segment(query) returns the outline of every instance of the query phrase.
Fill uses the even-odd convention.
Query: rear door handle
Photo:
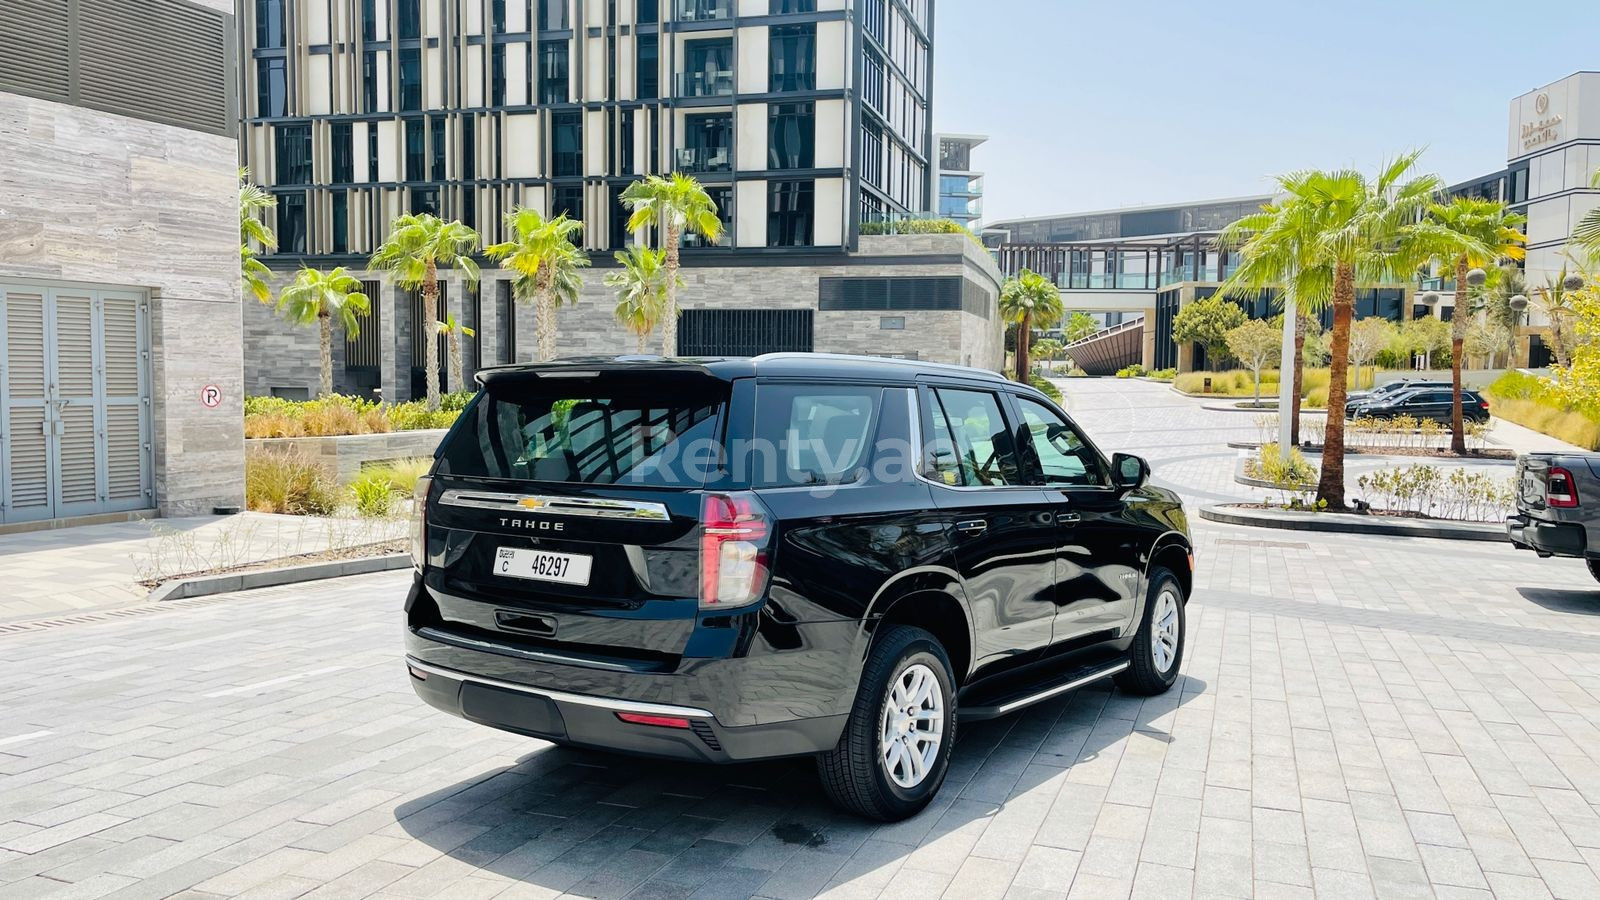
[[[980,519],[966,520],[955,523],[957,530],[966,534],[980,534],[987,529],[987,521]]]

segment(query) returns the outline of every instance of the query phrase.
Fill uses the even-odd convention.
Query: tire
[[[1592,558],[1587,560],[1587,566],[1592,576],[1598,581],[1600,581],[1600,559],[1594,559]]]
[[[819,778],[826,793],[837,806],[866,818],[884,821],[902,820],[922,810],[938,791],[946,775],[956,735],[956,702],[950,663],[943,647],[933,635],[922,629],[901,625],[882,626],[876,635],[863,670],[854,704],[838,746],[817,758]],[[937,718],[899,723],[889,717],[900,712],[888,703],[898,686],[904,694],[908,682],[921,686],[929,678],[939,693]],[[880,741],[885,728],[902,728],[901,751],[888,751]],[[928,747],[928,738],[916,739],[911,734],[932,734],[937,722],[937,746]],[[904,748],[923,748],[924,754],[913,759]],[[885,752],[894,752],[895,766],[886,762]],[[926,698],[917,705],[925,711],[932,711]],[[920,760],[920,775],[915,770]]]
[[[1159,568],[1152,569],[1141,624],[1129,650],[1129,667],[1113,677],[1119,688],[1128,693],[1143,696],[1165,693],[1175,683],[1180,669],[1187,636],[1186,599],[1179,581],[1170,570]],[[1158,641],[1163,652],[1157,653],[1158,638],[1164,634],[1168,639]]]

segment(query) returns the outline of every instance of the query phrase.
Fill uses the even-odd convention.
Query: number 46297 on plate
[[[589,583],[593,557],[586,555],[558,553],[549,551],[501,547],[497,551],[494,567],[495,574],[509,577],[584,586]]]

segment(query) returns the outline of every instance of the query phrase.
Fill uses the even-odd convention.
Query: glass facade
[[[814,183],[809,181],[773,181],[768,184],[769,201],[768,246],[806,246],[812,243],[814,231],[814,212],[815,206]]]
[[[310,184],[312,180],[312,163],[311,130],[309,124],[285,124],[275,127],[275,183],[279,185],[299,185]]]
[[[770,29],[769,41],[770,91],[777,92],[811,91],[816,89],[816,26],[812,24],[775,27]]]
[[[715,113],[686,116],[684,128],[685,148],[679,153],[678,168],[688,172],[724,172],[732,170],[733,117],[731,113]]]
[[[581,134],[582,114],[576,111],[555,113],[551,115],[552,129],[552,147],[551,174],[556,177],[569,177],[582,175],[582,143]]]
[[[540,41],[539,48],[540,68],[539,91],[540,102],[546,104],[559,104],[568,102],[569,96],[568,88],[569,66],[568,60],[569,46],[566,40]]]
[[[640,34],[636,40],[636,96],[640,99],[654,99],[659,97],[659,36],[652,34],[646,35]]]
[[[769,109],[769,128],[768,139],[769,155],[768,166],[772,169],[811,169],[815,163],[815,106],[811,103],[772,104]]]
[[[263,58],[257,60],[257,115],[268,118],[283,117],[287,115],[287,60],[280,58]]]

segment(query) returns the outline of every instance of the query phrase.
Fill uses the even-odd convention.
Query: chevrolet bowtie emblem
[[[538,509],[544,505],[542,500],[530,497],[524,498],[518,501],[518,505],[523,508],[530,509]]]

